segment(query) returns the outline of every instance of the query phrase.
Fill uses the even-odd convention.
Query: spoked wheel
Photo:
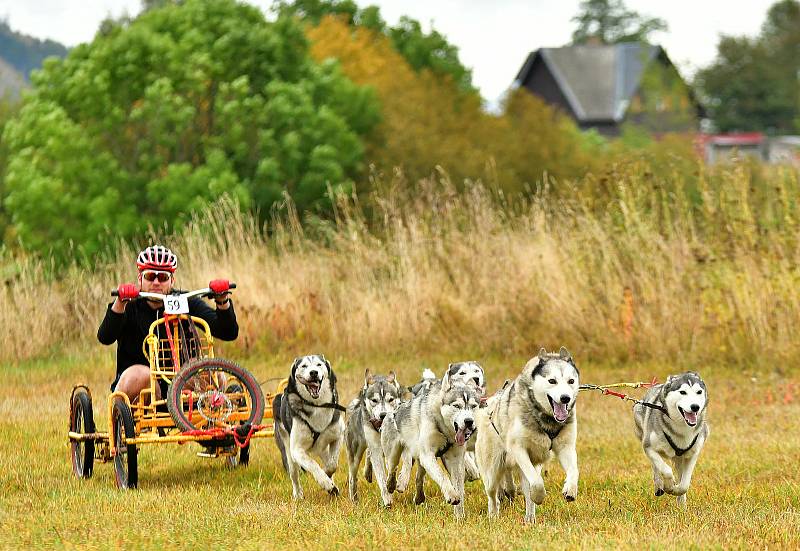
[[[85,434],[94,433],[96,429],[94,421],[91,395],[86,387],[80,386],[73,390],[70,406],[70,423],[69,428],[70,432]],[[73,472],[79,478],[91,478],[93,471],[93,467],[95,447],[93,440],[86,440],[82,441],[70,440],[70,447]]]
[[[171,415],[177,427],[184,431],[223,429],[233,429],[242,425],[256,425],[262,420],[265,406],[264,396],[258,383],[250,372],[230,361],[217,358],[207,358],[188,362],[176,376],[168,390],[167,403]],[[204,445],[217,445],[228,446],[234,443],[230,437],[214,444],[204,442]],[[246,463],[249,459],[249,450],[239,452],[239,463]]]
[[[119,489],[132,489],[137,487],[138,481],[138,453],[136,444],[124,444],[124,438],[135,438],[135,427],[131,410],[123,398],[117,396],[113,404],[111,421],[114,427],[116,454],[114,458],[114,467],[116,484]]]

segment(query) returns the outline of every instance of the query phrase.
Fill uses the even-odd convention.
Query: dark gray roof
[[[661,47],[638,43],[621,43],[612,45],[583,45],[558,48],[543,48],[531,53],[516,78],[517,84],[523,85],[533,68],[535,61],[540,58],[547,66],[579,121],[613,120],[618,122],[623,119],[631,97],[638,89],[645,67],[659,55],[669,64],[669,60]]]

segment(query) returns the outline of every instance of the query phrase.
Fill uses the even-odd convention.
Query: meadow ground
[[[427,503],[414,507],[411,495],[398,495],[393,510],[382,510],[374,484],[362,488],[362,500],[355,505],[346,498],[346,460],[344,452],[335,479],[343,495],[332,500],[305,475],[306,501],[293,504],[288,480],[282,471],[278,452],[271,439],[254,442],[250,467],[230,471],[221,462],[197,458],[197,445],[169,445],[140,448],[139,490],[123,492],[115,489],[111,464],[95,464],[94,478],[81,481],[72,476],[67,447],[68,399],[73,383],[86,382],[94,392],[97,429],[109,426],[103,404],[111,370],[111,354],[2,367],[5,385],[0,401],[0,547],[204,549],[219,546],[246,549],[428,548],[433,549],[621,548],[797,548],[800,544],[800,484],[797,473],[800,443],[800,378],[773,370],[742,370],[720,365],[699,369],[709,385],[711,436],[697,466],[686,510],[680,510],[671,497],[654,498],[649,466],[633,434],[630,404],[589,392],[580,394],[578,452],[581,475],[577,502],[567,503],[559,496],[564,473],[554,464],[546,477],[548,495],[533,526],[522,525],[523,501],[519,498],[494,521],[487,520],[481,482],[467,483],[467,521],[456,522],[437,489],[429,482]],[[395,369],[404,383],[414,383],[423,366],[445,366],[444,358],[335,358],[343,402],[355,395],[366,366],[378,371]],[[666,377],[671,366],[651,364],[603,365],[579,362],[583,382],[601,383]],[[484,359],[490,391],[517,373],[526,358],[497,356]],[[288,373],[288,358],[242,361],[263,381]]]

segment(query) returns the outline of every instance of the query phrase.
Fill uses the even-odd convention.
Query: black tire
[[[114,458],[114,467],[116,486],[121,489],[135,489],[138,484],[138,452],[136,444],[123,444],[123,438],[135,438],[135,427],[131,410],[123,398],[116,397],[113,404],[111,422],[114,428],[116,454]]]
[[[250,403],[248,419],[227,423],[223,420],[215,427],[228,428],[234,428],[242,424],[255,425],[260,423],[264,415],[265,401],[260,385],[249,371],[228,360],[217,358],[206,358],[188,362],[175,377],[167,392],[167,404],[171,415],[177,427],[183,431],[189,431],[204,428],[195,425],[184,410],[183,399],[184,390],[192,391],[192,378],[200,376],[202,372],[211,372],[224,373],[235,378],[242,390],[249,398],[244,398],[245,406],[239,405],[240,397],[235,405],[232,400],[228,400],[231,406],[238,409],[242,407],[247,408],[246,403]],[[225,391],[220,392],[226,400],[225,393],[231,386],[233,382],[227,382]],[[233,442],[225,442],[221,445],[229,445]]]
[[[70,406],[70,420],[69,431],[84,434],[97,432],[93,417],[93,410],[91,396],[87,388],[81,386],[74,389],[72,394]],[[93,440],[78,441],[70,440],[70,447],[71,461],[74,474],[79,478],[88,478],[92,477],[95,449],[95,445]]]

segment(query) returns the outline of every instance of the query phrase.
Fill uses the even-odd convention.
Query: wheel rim
[[[77,474],[82,474],[83,472],[85,453],[85,442],[77,442],[73,441],[72,445],[73,457],[73,464]],[[83,434],[85,433],[85,424],[83,418],[83,413],[82,408],[77,408],[75,412],[73,424],[73,431]]]
[[[128,488],[128,468],[127,464],[128,456],[128,448],[124,441],[125,427],[120,414],[115,414],[115,446],[116,450],[115,463],[115,471],[119,485],[124,488]]]

